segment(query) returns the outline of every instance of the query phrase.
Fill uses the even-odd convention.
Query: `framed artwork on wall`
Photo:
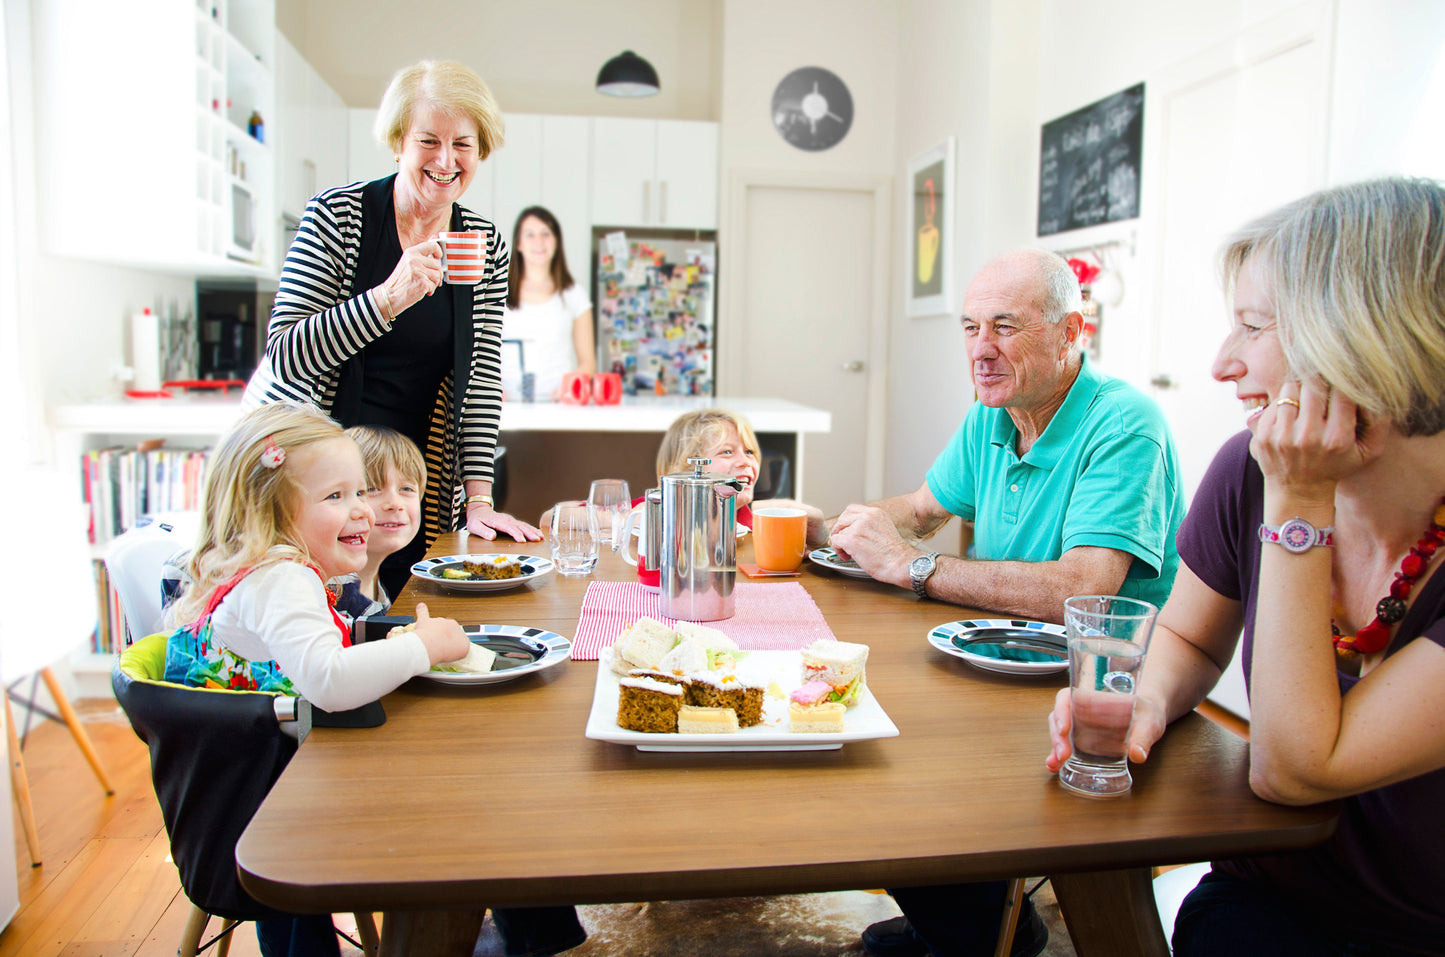
[[[955,241],[953,221],[955,146],[954,137],[948,137],[941,143],[913,157],[908,164],[908,245],[906,315],[913,317],[951,314],[954,308],[953,245]]]

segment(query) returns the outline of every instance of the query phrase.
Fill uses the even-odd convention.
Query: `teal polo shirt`
[[[974,557],[981,560],[1052,561],[1076,546],[1105,547],[1125,552],[1135,557],[1119,592],[1163,606],[1179,568],[1175,537],[1185,512],[1177,453],[1162,413],[1152,400],[1128,384],[1095,371],[1085,355],[1078,377],[1057,412],[1026,456],[1016,455],[1018,432],[1006,409],[985,407],[977,401],[927,474],[927,484],[938,502],[950,512],[974,523]]]

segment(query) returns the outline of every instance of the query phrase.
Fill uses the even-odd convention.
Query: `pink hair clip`
[[[274,436],[268,435],[265,440],[265,447],[260,456],[260,463],[271,470],[280,467],[285,460],[285,450],[275,444]]]

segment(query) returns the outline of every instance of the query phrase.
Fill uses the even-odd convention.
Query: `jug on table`
[[[660,614],[677,620],[712,621],[732,617],[734,610],[733,588],[736,575],[736,494],[744,487],[741,481],[730,476],[702,471],[712,460],[705,458],[688,458],[692,471],[663,475],[661,491]]]
[[[620,535],[621,553],[626,563],[636,566],[639,583],[647,590],[657,593],[660,589],[659,559],[661,554],[662,530],[662,488],[647,489],[641,502],[629,513]],[[636,555],[631,554],[634,524],[638,529]]]

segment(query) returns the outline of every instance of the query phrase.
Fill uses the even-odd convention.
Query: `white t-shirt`
[[[315,571],[299,562],[281,561],[246,575],[219,604],[212,617],[213,637],[234,653],[250,661],[274,660],[301,696],[329,712],[359,707],[381,697],[412,677],[429,671],[430,661],[422,640],[410,632],[384,640],[343,647],[339,630],[331,615],[323,583]]]
[[[560,385],[563,374],[577,370],[577,359],[572,332],[575,319],[592,306],[588,297],[576,284],[542,303],[522,303],[517,310],[505,309],[503,315],[502,372],[503,387],[508,401],[523,401],[521,371],[518,346],[505,340],[515,339],[523,342],[525,370],[535,374],[535,401],[550,401],[553,393]]]

